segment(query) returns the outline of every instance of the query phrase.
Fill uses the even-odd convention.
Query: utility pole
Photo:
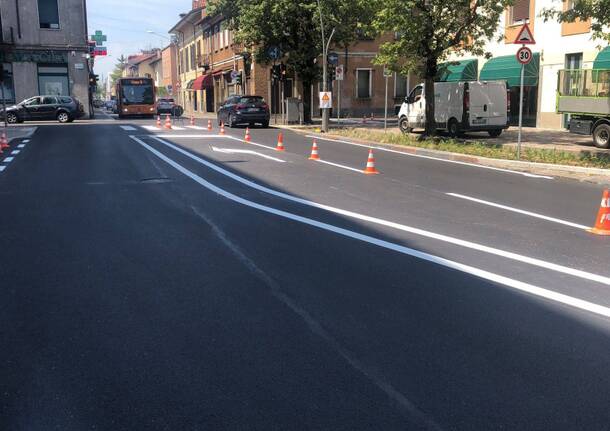
[[[332,38],[335,32],[334,27],[329,37],[328,41],[325,40],[325,33],[322,15],[322,11],[321,7],[320,0],[317,0],[319,12],[320,20],[321,31],[323,52],[322,51],[323,71],[323,80],[322,91],[326,92],[328,87],[327,77],[328,71],[327,59],[328,51]],[[324,108],[322,111],[322,131],[327,133],[328,129],[329,119],[330,112],[328,108]]]

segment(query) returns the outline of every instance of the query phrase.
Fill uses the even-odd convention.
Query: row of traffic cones
[[[376,169],[375,162],[374,154],[372,149],[369,149],[369,151],[366,166],[362,173],[369,175],[379,174],[380,172]],[[311,154],[308,160],[313,160],[315,161],[320,160],[319,150],[316,139],[313,140]]]
[[[163,128],[170,130],[172,129],[172,124],[171,119],[169,114],[166,114],[165,122]],[[162,124],[161,117],[160,115],[157,115],[156,123],[156,127],[158,128],[162,128]],[[208,131],[212,131],[213,127],[212,126],[212,121],[208,119],[207,129]],[[190,125],[193,126],[195,125],[195,120],[193,116],[191,116],[190,119]],[[221,125],[221,134],[224,134],[224,125]]]

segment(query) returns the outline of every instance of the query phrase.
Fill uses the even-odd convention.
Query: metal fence
[[[560,96],[583,97],[610,97],[610,70],[592,69],[582,69],[578,70],[559,70],[559,86],[558,90]]]

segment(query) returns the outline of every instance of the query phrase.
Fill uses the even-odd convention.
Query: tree
[[[127,63],[127,58],[125,58],[123,54],[117,59],[117,63],[115,66],[114,70],[111,72],[110,77],[112,85],[114,86],[114,85],[118,79],[122,77],[122,75]]]
[[[553,8],[545,8],[541,14],[546,21],[550,19],[557,19],[560,23],[567,22],[574,22],[579,19],[585,21],[592,19],[591,27],[594,38],[601,39],[610,42],[610,32],[607,27],[610,26],[610,0],[574,0],[570,2],[571,8],[564,10],[560,10]],[[565,0],[561,2],[563,4]]]
[[[468,53],[475,55],[490,55],[484,52],[485,43],[493,38],[498,29],[500,16],[508,5],[512,4],[512,0],[377,0],[377,12],[374,18],[374,26],[380,33],[389,32],[395,35],[394,39],[381,45],[380,50],[375,62],[381,65],[385,65],[398,72],[405,74],[413,71],[425,79],[426,121],[426,130],[424,136],[430,136],[437,133],[434,119],[434,82],[438,72],[439,64],[449,53],[459,54]]]
[[[320,78],[320,70],[318,59],[322,52],[322,44],[320,28],[320,10],[321,8],[327,38],[332,29],[335,28],[334,45],[343,47],[355,40],[359,33],[366,29],[366,20],[372,17],[372,2],[365,0],[320,0],[320,9],[317,0],[217,0],[210,4],[209,13],[213,15],[221,14],[235,32],[235,41],[242,43],[252,51],[257,61],[268,64],[273,61],[268,54],[271,47],[278,47],[282,54],[281,60],[291,69],[295,71],[302,82],[304,99],[306,121],[309,121],[310,103],[310,86]]]

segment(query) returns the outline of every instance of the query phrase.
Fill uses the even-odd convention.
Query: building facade
[[[162,76],[161,85],[165,87],[169,96],[175,96],[175,91],[178,85],[177,58],[177,49],[176,45],[172,43],[163,49],[161,53],[162,61]]]
[[[7,103],[19,102],[30,97],[43,94],[54,95],[68,95],[77,98],[89,114],[90,104],[88,46],[86,10],[85,0],[1,0],[0,5],[0,61],[5,73],[4,92]]]
[[[519,45],[513,44],[522,25],[527,23],[534,36],[536,44],[530,46],[534,54],[532,62],[525,67],[524,92],[524,125],[534,127],[557,129],[566,128],[568,117],[556,113],[556,95],[559,69],[591,69],[604,43],[592,39],[590,22],[559,23],[553,20],[545,22],[540,16],[544,8],[569,7],[570,2],[557,3],[552,0],[517,0],[514,5],[506,10],[498,24],[498,34],[500,41],[491,41],[485,49],[494,55],[491,59],[480,58],[474,59],[452,56],[449,61],[454,63],[454,67],[460,68],[464,63],[474,60],[478,63],[478,78],[482,80],[501,79],[508,83],[511,102],[511,123],[516,124],[518,120],[520,77],[521,68],[515,55]]]

